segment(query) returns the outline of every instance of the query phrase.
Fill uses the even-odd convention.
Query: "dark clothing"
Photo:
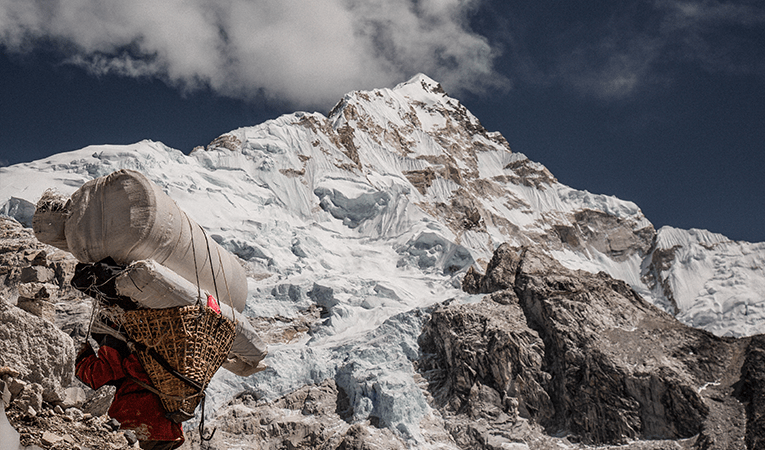
[[[175,448],[176,443],[172,442],[164,441],[144,441],[140,443],[140,448],[144,450],[171,450]]]
[[[148,385],[152,383],[135,354],[123,353],[108,345],[102,345],[99,349],[97,357],[88,344],[86,348],[78,357],[76,363],[76,374],[78,378],[93,389],[97,389],[106,384],[114,384],[118,387],[108,412],[109,416],[120,422],[122,429],[132,430],[140,442],[142,448],[161,450],[179,447],[184,441],[182,426],[166,418],[164,408],[159,397],[132,380],[136,379]],[[149,447],[143,447],[152,443],[149,441],[161,441]]]

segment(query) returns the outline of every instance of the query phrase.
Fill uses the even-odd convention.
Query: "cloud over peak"
[[[475,0],[392,0],[384,2],[369,0],[329,0],[321,2],[307,2],[295,0],[223,0],[216,2],[197,0],[138,1],[102,0],[51,0],[44,2],[24,0],[0,0],[0,45],[14,52],[28,52],[45,43],[55,42],[64,52],[65,61],[82,67],[95,74],[114,73],[131,77],[157,77],[184,89],[207,87],[225,96],[248,97],[264,94],[299,107],[328,107],[347,91],[391,85],[421,71],[440,80],[450,91],[477,91],[507,82],[492,68],[496,53],[484,38],[470,30],[467,19]]]

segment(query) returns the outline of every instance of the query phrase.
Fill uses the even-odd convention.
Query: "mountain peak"
[[[422,73],[419,73],[407,81],[399,84],[393,89],[395,91],[415,87],[419,88],[428,93],[441,94],[446,95],[441,85],[436,81]]]

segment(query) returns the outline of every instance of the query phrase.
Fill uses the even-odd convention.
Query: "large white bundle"
[[[135,261],[151,259],[169,268],[188,281],[199,284],[202,289],[218,295],[222,303],[233,305],[238,312],[243,310],[247,295],[246,272],[236,258],[207,236],[203,229],[186,215],[169,196],[147,178],[138,172],[130,170],[120,170],[106,176],[89,181],[72,195],[64,231],[68,250],[81,262],[97,262],[110,256],[119,264],[127,265]]]
[[[133,263],[121,274],[115,280],[115,286],[119,294],[130,297],[143,306],[156,309],[190,305],[195,304],[199,298],[206,303],[208,293],[199,289],[194,285],[169,269],[151,260],[142,260]],[[221,302],[220,308],[223,315],[236,321],[236,335],[228,362],[224,363],[223,367],[239,375],[246,376],[257,371],[258,363],[267,355],[267,348],[247,319],[228,305]]]

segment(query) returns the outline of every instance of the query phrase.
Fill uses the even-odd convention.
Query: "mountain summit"
[[[315,388],[342,392],[342,419],[348,424],[373,423],[382,442],[389,435],[417,445],[451,438],[427,434],[440,425],[415,369],[421,350],[418,340],[434,306],[447,301],[465,306],[480,301],[482,294],[461,291],[466,272],[479,281],[501,243],[513,248],[533,248],[567,272],[579,270],[625,282],[618,295],[628,288],[688,325],[707,330],[719,336],[749,336],[765,328],[765,244],[734,242],[703,230],[655,229],[635,203],[564,186],[542,165],[511,149],[504,137],[487,129],[458,101],[448,96],[437,82],[421,74],[391,89],[351,92],[327,114],[296,112],[254,126],[235,129],[186,155],[157,142],[145,141],[126,146],[98,145],[0,169],[0,212],[29,226],[36,202],[49,187],[67,196],[90,179],[124,168],[140,171],[164,189],[194,221],[206,228],[217,242],[241,258],[249,274],[249,294],[245,314],[265,332],[271,351],[266,361],[270,369],[245,380],[219,371],[207,393],[216,411],[236,395],[248,395],[227,406],[228,412],[266,402],[289,402]],[[646,436],[632,427],[634,437]]]

